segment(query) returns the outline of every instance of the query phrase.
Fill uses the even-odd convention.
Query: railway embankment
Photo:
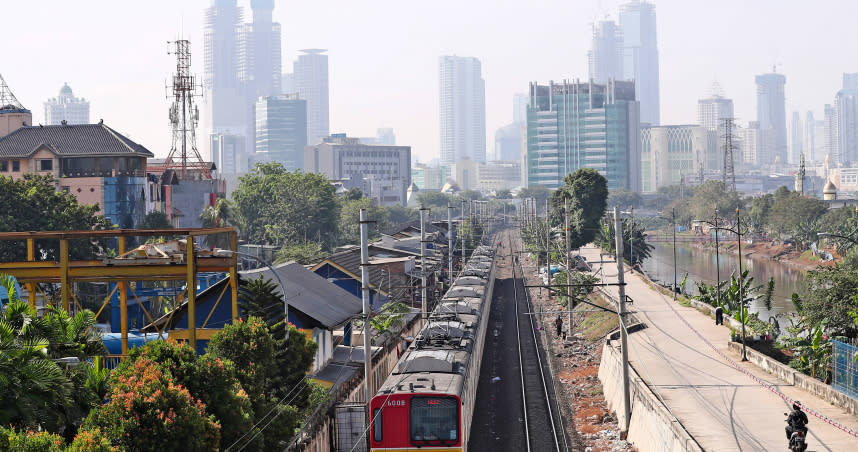
[[[658,397],[640,377],[634,368],[630,367],[629,380],[632,408],[628,434],[626,439],[642,451],[655,450],[702,452],[703,449],[666,407]],[[624,426],[622,364],[622,358],[617,334],[614,338],[609,337],[605,342],[602,349],[598,377],[602,384],[604,396],[612,410],[616,413],[619,424]]]

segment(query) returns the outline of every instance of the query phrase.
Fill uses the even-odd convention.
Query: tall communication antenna
[[[173,47],[169,53],[177,55],[177,69],[173,77],[172,89],[173,103],[169,112],[169,118],[172,129],[172,146],[169,154],[165,162],[165,169],[180,170],[180,180],[186,180],[188,170],[198,170],[207,179],[212,179],[208,166],[203,160],[196,146],[195,131],[199,121],[199,111],[192,98],[198,96],[195,77],[190,74],[191,56],[189,40],[178,40],[170,43]]]
[[[23,105],[20,103],[11,91],[0,73],[0,109],[24,109]]]
[[[803,151],[800,155],[800,166],[798,171],[795,176],[795,191],[799,192],[803,197],[804,193],[804,183],[806,175],[806,170],[805,157]]]
[[[722,138],[723,138],[724,163],[722,176],[725,187],[730,187],[732,191],[736,192],[736,184],[734,164],[734,152],[737,148],[734,138],[734,118],[723,118],[721,121],[721,129],[723,132]]]

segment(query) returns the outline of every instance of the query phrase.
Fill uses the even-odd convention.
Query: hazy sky
[[[374,135],[376,127],[394,127],[398,144],[412,146],[415,156],[424,162],[438,155],[438,56],[448,54],[479,57],[486,82],[488,153],[492,152],[495,130],[512,121],[512,95],[527,90],[528,82],[585,78],[592,23],[606,16],[617,19],[619,0],[436,0],[428,2],[405,0],[335,0],[277,1],[273,16],[282,24],[284,69],[289,70],[299,48],[327,48],[330,58],[331,131],[357,136]],[[162,157],[169,151],[170,137],[165,82],[175,69],[175,58],[167,54],[167,41],[181,35],[191,40],[194,53],[193,70],[202,77],[203,11],[210,1],[32,0],[0,4],[4,31],[0,43],[0,71],[20,101],[34,113],[34,122],[44,121],[43,101],[56,96],[64,81],[69,83],[75,94],[91,101],[91,122],[101,119]],[[830,103],[841,84],[842,72],[858,72],[858,0],[720,0],[656,0],[661,86],[661,115],[663,124],[695,123],[697,102],[716,79],[733,102],[741,123],[754,119],[756,113],[754,75],[776,68],[786,75],[787,118],[793,110],[813,110],[819,120],[825,103]]]

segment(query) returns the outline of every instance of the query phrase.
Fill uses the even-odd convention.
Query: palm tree
[[[72,386],[61,367],[49,356],[50,341],[38,334],[33,322],[38,322],[34,310],[19,298],[15,290],[14,278],[7,275],[0,275],[0,285],[9,293],[9,302],[0,318],[0,425],[8,425],[32,427],[53,423],[56,417],[55,410],[58,406],[66,406],[72,403]]]
[[[207,206],[200,215],[199,218],[203,227],[210,228],[234,226],[239,230],[239,221],[234,208],[230,202],[224,198],[219,198],[214,206]],[[213,247],[226,249],[230,249],[229,235],[224,233],[211,235],[207,237],[208,244]]]

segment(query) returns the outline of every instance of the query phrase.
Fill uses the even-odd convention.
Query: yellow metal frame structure
[[[219,228],[151,229],[134,230],[130,229],[71,231],[0,232],[0,241],[26,241],[27,261],[0,262],[0,272],[12,275],[27,288],[29,305],[35,309],[37,283],[60,283],[60,299],[64,310],[69,311],[71,300],[77,301],[72,292],[72,284],[76,282],[116,282],[120,298],[122,355],[128,355],[128,330],[127,305],[129,289],[136,296],[130,286],[131,281],[152,281],[185,280],[186,287],[195,289],[185,291],[188,304],[188,330],[174,332],[173,337],[179,340],[187,340],[192,348],[196,349],[196,338],[207,339],[213,334],[209,329],[201,330],[198,337],[196,325],[196,278],[198,272],[224,272],[230,275],[232,318],[235,322],[238,318],[237,254],[228,257],[196,257],[194,246],[186,246],[186,255],[183,263],[155,263],[111,265],[99,260],[69,260],[69,239],[105,239],[116,238],[118,242],[118,254],[126,253],[126,237],[184,236],[191,245],[194,237],[225,233],[230,234],[230,249],[237,252],[237,233],[233,227]],[[59,261],[41,261],[36,259],[36,240],[59,240]]]

